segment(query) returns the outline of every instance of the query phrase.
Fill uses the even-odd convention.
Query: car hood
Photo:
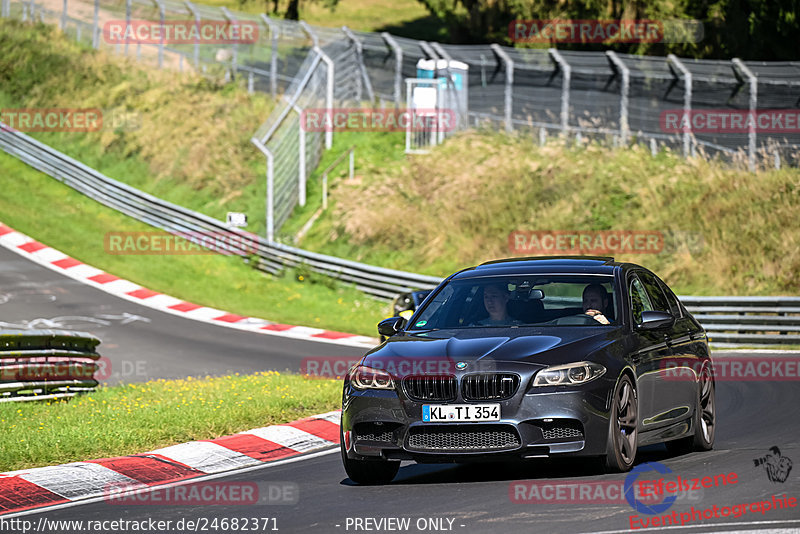
[[[497,362],[514,362],[532,364],[539,366],[553,365],[578,361],[618,340],[620,336],[620,328],[598,327],[564,327],[556,329],[538,330],[517,328],[501,329],[437,330],[394,336],[365,356],[363,365],[385,368],[386,360],[430,360],[468,363],[477,361],[486,364]]]

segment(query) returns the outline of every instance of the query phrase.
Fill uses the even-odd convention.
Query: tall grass
[[[331,195],[335,205],[329,217],[321,220],[304,241],[303,246],[396,268],[443,275],[470,264],[512,255],[508,243],[509,232],[522,230],[656,230],[665,236],[665,249],[657,254],[622,254],[617,259],[639,263],[662,275],[678,292],[690,294],[797,294],[800,286],[800,170],[789,168],[751,173],[721,163],[682,158],[666,151],[653,158],[648,150],[637,147],[613,150],[593,145],[573,149],[555,142],[539,148],[529,137],[471,131],[450,140],[430,154],[408,158],[404,163],[387,167],[374,166],[357,183],[340,182]]]

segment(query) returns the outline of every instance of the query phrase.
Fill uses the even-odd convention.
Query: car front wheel
[[[387,484],[395,477],[399,470],[400,465],[400,461],[390,461],[378,459],[374,460],[361,460],[348,458],[343,437],[340,429],[340,449],[345,470],[349,478],[355,483],[365,485],[374,485]]]

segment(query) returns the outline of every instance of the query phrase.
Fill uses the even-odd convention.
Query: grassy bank
[[[65,401],[13,403],[0,403],[0,450],[0,472],[83,460],[140,453],[162,447],[193,440],[209,439],[254,428],[286,422],[339,408],[341,382],[337,380],[309,379],[294,375],[265,372],[243,376],[235,375],[212,378],[189,378],[181,380],[162,380],[105,388],[93,393]]]
[[[298,281],[296,272],[288,272],[281,276],[271,276],[252,269],[238,257],[217,255],[124,255],[110,254],[105,250],[104,239],[107,232],[149,231],[153,228],[103,206],[47,176],[32,169],[13,157],[0,152],[0,221],[82,261],[155,290],[189,301],[241,314],[292,324],[298,324],[375,336],[375,324],[386,315],[387,306],[349,287],[333,284],[326,278],[305,277],[303,282]]]
[[[265,206],[264,159],[249,140],[257,128],[269,115],[274,105],[270,97],[261,93],[249,95],[243,85],[224,83],[221,77],[192,75],[148,69],[134,60],[87,48],[67,38],[54,27],[43,25],[32,26],[9,20],[0,20],[0,47],[4,52],[0,58],[0,108],[94,108],[102,111],[103,123],[100,131],[29,133],[34,137],[113,178],[175,203],[220,219],[229,211],[248,212],[251,231],[263,235]]]
[[[659,253],[617,254],[617,259],[639,263],[661,274],[679,293],[699,295],[732,294],[748,295],[797,294],[800,290],[800,227],[795,220],[800,208],[800,170],[788,168],[751,173],[721,163],[685,159],[666,151],[653,158],[648,150],[638,147],[614,150],[593,145],[579,149],[554,142],[540,148],[527,136],[471,131],[448,141],[432,153],[381,166],[377,158],[367,163],[357,181],[340,181],[332,191],[332,206],[300,244],[305,248],[389,267],[442,275],[471,264],[514,255],[509,246],[509,234],[514,230],[533,231],[653,230],[662,233],[665,245]]]

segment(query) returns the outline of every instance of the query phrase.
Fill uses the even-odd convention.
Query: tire
[[[624,472],[630,470],[635,460],[638,444],[638,400],[637,393],[629,377],[625,374],[619,381],[614,391],[609,419],[609,425],[606,452],[604,460],[606,472]]]
[[[694,432],[691,436],[667,442],[666,447],[670,453],[678,455],[696,451],[707,451],[713,448],[715,436],[715,420],[716,416],[715,403],[715,384],[712,371],[709,366],[705,366],[701,372],[698,382],[697,401],[693,423]]]
[[[380,485],[390,483],[399,471],[400,461],[390,461],[378,459],[374,460],[363,460],[351,459],[347,457],[343,436],[340,428],[340,447],[344,468],[349,478],[354,482],[361,485]]]

